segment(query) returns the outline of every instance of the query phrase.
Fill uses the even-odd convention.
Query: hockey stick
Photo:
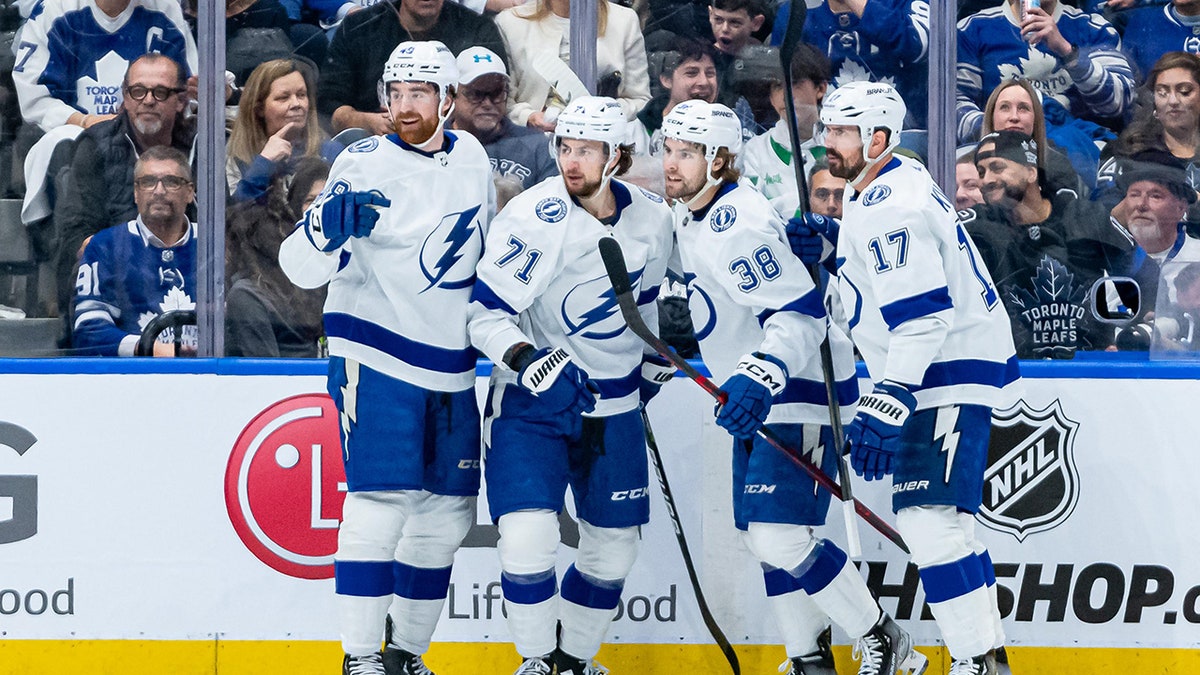
[[[633,297],[628,272],[619,243],[613,237],[601,237],[598,243],[600,253],[625,322],[635,334],[699,385],[722,404],[727,400],[727,394],[664,343],[644,322]],[[803,454],[785,442],[766,426],[760,426],[756,433],[768,443],[784,454],[820,485],[834,495],[840,495],[842,489],[835,480],[805,458]],[[856,498],[853,502],[855,512],[882,535],[897,545],[905,553],[910,552],[898,532]]]
[[[828,317],[826,333],[819,347],[820,359],[827,398],[831,432],[831,439],[839,464],[839,469],[842,479],[839,497],[842,502],[847,539],[848,554],[853,558],[860,558],[862,554],[861,543],[854,513],[854,499],[851,487],[852,474],[846,454],[840,407],[836,393],[836,381],[828,332]],[[793,78],[791,65],[796,48],[800,41],[806,17],[807,7],[804,0],[792,0],[784,39],[780,48],[780,58],[782,63],[787,126],[793,152],[792,166],[795,173],[798,195],[799,211],[809,212],[807,179],[803,165],[803,154],[793,96]],[[808,270],[815,285],[824,298],[826,290],[817,265],[809,265]]]
[[[725,656],[734,675],[740,675],[740,665],[735,651],[712,615],[703,592],[690,552],[683,528],[667,478],[663,461],[653,433],[647,413],[644,406],[641,410],[646,442],[674,530],[700,612],[707,629]]]

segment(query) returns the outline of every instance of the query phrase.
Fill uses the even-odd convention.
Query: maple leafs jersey
[[[196,47],[177,0],[133,0],[115,17],[108,16],[91,0],[45,0],[35,6],[15,45],[16,59],[13,76],[24,119],[48,131],[64,124],[74,112],[103,115],[119,113],[122,96],[122,84],[127,68],[136,58],[150,52],[160,53],[180,63],[187,76],[197,72],[198,62]]]
[[[863,193],[847,195],[837,247],[838,289],[848,315],[851,334],[873,381],[892,380],[909,385],[921,409],[953,404],[974,404],[1003,408],[1016,397],[1012,387],[1019,379],[1019,369],[1008,318],[999,294],[970,237],[959,222],[954,207],[917,161],[893,156]]]
[[[334,162],[325,188],[306,212],[303,220],[280,248],[280,267],[301,288],[315,288],[329,281],[324,320],[330,355],[349,358],[397,379],[434,391],[461,391],[473,387],[477,356],[466,334],[467,308],[485,231],[494,209],[495,198],[489,158],[475,138],[463,132],[445,131],[447,141],[441,150],[431,153],[415,149],[394,135],[368,137],[348,147]],[[341,248],[326,254],[313,245],[313,234],[321,240],[321,208],[333,194],[346,191],[376,192],[390,200],[369,236],[349,238]]]
[[[469,329],[473,343],[498,366],[493,377],[512,380],[516,375],[500,365],[507,350],[517,343],[564,348],[600,388],[600,397],[592,416],[604,417],[637,409],[642,357],[650,349],[626,326],[597,248],[599,238],[611,235],[620,243],[641,314],[650,328],[658,326],[656,300],[671,251],[671,213],[661,197],[614,178],[610,183],[618,209],[607,225],[596,219],[570,197],[561,178],[555,176],[514,197],[496,217],[489,230],[473,294]]]
[[[1136,83],[1129,63],[1121,49],[1121,40],[1114,28],[1104,18],[1058,3],[1053,14],[1058,29],[1065,40],[1078,49],[1078,58],[1072,66],[1062,61],[1042,43],[1032,46],[1022,38],[1018,23],[1007,2],[969,16],[958,23],[957,94],[958,139],[962,143],[978,141],[983,119],[982,109],[989,95],[1001,81],[1018,77],[1028,79],[1043,96],[1054,98],[1077,118],[1094,120],[1121,116],[1132,101]]]
[[[775,356],[787,365],[789,378],[785,389],[775,397],[768,423],[830,423],[819,349],[827,323],[823,299],[807,271],[787,245],[783,221],[764,197],[748,185],[726,184],[707,208],[693,213],[682,206],[677,206],[676,238],[688,293],[693,325],[703,360],[718,383],[730,377],[742,356],[757,351]],[[846,423],[852,418],[858,391],[851,342],[839,328],[831,325],[829,332],[837,394]]]
[[[73,345],[79,355],[110,356],[132,356],[139,337],[149,321],[165,311],[194,309],[196,242],[193,223],[180,242],[168,247],[151,234],[139,218],[101,231],[93,237],[85,249],[76,278],[76,296],[74,304]],[[195,326],[184,326],[182,345],[196,348],[198,334]],[[159,335],[159,342],[172,342],[172,328]]]
[[[1157,60],[1164,54],[1171,51],[1181,51],[1193,54],[1200,54],[1200,17],[1182,17],[1171,3],[1160,6],[1139,7],[1130,12],[1123,36],[1125,50],[1137,72],[1140,80],[1144,80]]]

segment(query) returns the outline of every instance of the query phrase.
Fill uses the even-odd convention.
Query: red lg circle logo
[[[338,413],[332,400],[326,394],[306,394],[288,398],[273,404],[256,416],[241,432],[230,456],[225,475],[225,501],[232,524],[245,546],[266,565],[289,576],[310,579],[333,578],[333,558],[337,548],[337,532],[346,488],[340,448]]]

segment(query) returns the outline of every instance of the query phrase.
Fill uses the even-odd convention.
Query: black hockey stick
[[[854,500],[851,484],[852,475],[845,451],[845,442],[840,407],[836,393],[836,379],[828,333],[828,317],[827,330],[819,348],[820,359],[827,398],[831,432],[830,439],[839,462],[839,469],[842,479],[838,496],[842,501],[848,552],[851,558],[860,558],[862,551],[856,520],[854,516]],[[780,48],[780,56],[783,72],[785,105],[787,126],[793,152],[792,166],[795,173],[798,195],[799,211],[809,212],[807,177],[803,164],[803,152],[792,93],[794,84],[791,64],[797,47],[800,42],[808,8],[804,0],[791,0],[789,16],[784,38]],[[824,298],[826,290],[817,265],[811,265],[807,267],[815,285]]]
[[[625,322],[634,333],[698,384],[723,405],[727,400],[727,394],[675,352],[644,323],[634,298],[627,269],[619,243],[613,237],[601,237],[598,242],[599,250]],[[832,494],[840,496],[841,488],[835,480],[805,458],[803,454],[785,442],[766,426],[760,426],[756,433],[772,446],[784,454],[818,483]],[[853,502],[855,512],[882,535],[897,545],[905,554],[910,552],[898,532],[856,498]]]
[[[660,451],[657,446],[647,413],[643,406],[641,413],[644,426],[646,442],[674,530],[696,600],[703,620],[708,631],[725,656],[734,675],[740,675],[740,665],[734,649],[712,615],[703,592],[688,545],[672,492],[669,485]]]

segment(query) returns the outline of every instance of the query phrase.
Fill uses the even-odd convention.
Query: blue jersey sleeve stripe
[[[775,397],[775,403],[804,403],[818,405],[828,405],[828,398],[825,386],[823,381],[800,378],[789,378],[782,392]],[[854,377],[835,382],[835,392],[840,406],[852,406],[859,400],[858,380]]]
[[[821,293],[815,287],[813,290],[777,309],[767,309],[757,315],[760,327],[764,326],[767,320],[777,312],[795,312],[819,319],[825,318],[825,309]]]
[[[618,399],[628,395],[638,390],[641,382],[641,364],[626,375],[618,378],[600,379],[591,379],[599,387],[601,398],[608,399]]]
[[[477,278],[472,288],[472,294],[471,301],[478,302],[488,309],[493,310],[501,310],[511,315],[515,316],[519,314],[515,309],[502,299],[483,281]]]
[[[474,348],[456,349],[443,348],[410,339],[371,322],[343,313],[325,313],[324,320],[327,337],[340,338],[376,349],[413,366],[430,371],[454,374],[474,372],[477,354]]]
[[[922,382],[914,391],[926,390],[941,387],[960,385],[983,385],[1001,388],[1016,381],[1020,376],[1020,368],[1018,359],[1014,354],[1004,363],[974,359],[966,359],[932,363],[926,371]]]
[[[910,320],[930,315],[953,307],[953,303],[949,294],[947,287],[943,286],[926,292],[890,303],[881,307],[880,311],[890,330],[894,330],[899,326]]]

